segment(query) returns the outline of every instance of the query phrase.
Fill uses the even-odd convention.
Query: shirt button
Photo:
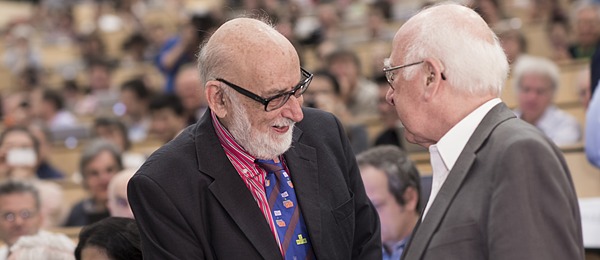
[[[248,173],[248,170],[247,169],[243,169],[242,172],[244,173]]]

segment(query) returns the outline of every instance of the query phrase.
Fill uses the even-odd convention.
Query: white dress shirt
[[[422,216],[423,220],[435,199],[437,194],[443,185],[459,156],[477,127],[490,110],[501,101],[498,97],[488,101],[473,111],[454,126],[435,144],[429,147],[430,157],[433,172],[431,193],[428,202]]]

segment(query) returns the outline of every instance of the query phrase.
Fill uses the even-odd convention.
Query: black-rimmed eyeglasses
[[[285,105],[289,98],[293,95],[298,98],[306,91],[314,75],[303,68],[301,68],[301,72],[304,79],[300,82],[290,91],[281,93],[274,96],[268,98],[264,98],[245,89],[224,79],[220,78],[216,78],[217,81],[224,83],[235,90],[239,93],[248,97],[264,105],[264,111],[269,112],[275,110]]]

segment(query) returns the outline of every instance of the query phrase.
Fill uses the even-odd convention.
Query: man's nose
[[[301,107],[303,99],[303,97],[302,96],[298,98],[293,95],[292,95],[286,103],[283,108],[282,115],[283,117],[288,118],[294,121],[294,122],[298,122],[302,120],[303,118],[303,113]]]

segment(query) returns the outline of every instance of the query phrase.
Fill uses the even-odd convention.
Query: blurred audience
[[[92,128],[92,137],[97,138],[104,139],[113,144],[122,152],[127,151],[131,148],[132,144],[129,138],[127,128],[124,123],[117,118],[113,117],[97,117],[94,121]]]
[[[560,86],[559,73],[559,69],[557,65],[546,58],[530,56],[525,56],[520,58],[513,71],[513,84],[517,94],[518,106],[514,111],[517,116],[527,122],[535,126],[559,146],[573,144],[581,140],[581,129],[578,123],[574,117],[554,105],[554,98]]]
[[[587,1],[581,1],[576,3],[573,14],[574,29],[575,37],[574,41],[569,48],[569,51],[572,57],[576,59],[583,58],[591,58],[595,51],[597,45],[600,39],[600,4]]]
[[[569,49],[570,45],[569,40],[571,31],[569,21],[564,17],[560,16],[558,17],[554,17],[548,24],[546,33],[547,33],[549,43],[550,43],[552,53],[550,58],[556,62],[568,62],[573,58]]]
[[[0,249],[0,259],[71,259],[69,258],[60,258],[66,250],[72,252],[74,247],[73,243],[63,235],[50,233],[42,230],[43,226],[44,216],[42,212],[40,194],[34,185],[27,182],[12,180],[0,182],[0,239],[4,244]],[[60,249],[61,253],[51,254],[54,249]],[[47,255],[41,254],[44,252],[49,254]]]
[[[590,73],[590,69],[591,68],[587,67],[578,72],[576,80],[576,87],[579,100],[584,109],[587,110],[588,107],[591,99],[591,92]]]
[[[63,95],[59,92],[55,90],[49,89],[44,89],[42,95],[41,105],[39,111],[39,116],[45,123],[48,128],[53,130],[68,129],[77,127],[79,124],[74,114],[70,111],[65,108]]]
[[[326,69],[332,73],[339,82],[342,101],[344,102],[353,116],[369,116],[376,115],[377,111],[377,86],[363,75],[361,71],[361,63],[356,53],[346,50],[337,50],[329,55],[326,59]]]
[[[81,231],[79,235],[78,242],[74,255],[76,260],[108,259],[117,260],[139,260],[143,259],[142,255],[140,235],[135,220],[128,218],[110,217],[85,227]]]
[[[385,145],[394,145],[400,147],[401,149],[405,149],[404,144],[405,142],[403,134],[404,130],[397,114],[393,106],[392,106],[387,102],[386,97],[388,91],[390,87],[385,75],[381,75],[374,80],[378,86],[378,106],[379,118],[384,129],[378,133],[375,138],[374,146]]]
[[[176,136],[187,126],[188,122],[184,112],[184,108],[181,101],[178,96],[171,94],[164,94],[154,97],[149,106],[152,120],[151,129],[151,133],[164,143],[168,142]]]
[[[305,96],[304,105],[320,109],[331,113],[337,116],[344,126],[347,135],[350,141],[353,151],[356,153],[362,152],[368,148],[368,134],[364,125],[357,122],[349,111],[342,99],[340,86],[336,78],[330,73],[326,71],[318,71],[313,74],[313,78],[310,86],[303,95]]]
[[[148,107],[152,94],[151,92],[142,79],[134,79],[125,82],[121,86],[120,102],[124,105],[124,110],[122,116],[123,121],[127,127],[127,133],[128,139],[135,143],[143,141],[146,139],[150,126],[150,117]]]
[[[86,95],[82,98],[79,101],[75,106],[75,112],[81,115],[108,115],[113,114],[113,107],[118,100],[118,93],[112,84],[112,65],[104,59],[92,60],[87,68],[86,81],[87,79],[88,86]]]
[[[48,128],[42,123],[33,122],[28,127],[29,132],[37,139],[39,146],[38,152],[39,158],[39,162],[36,173],[37,177],[41,179],[61,179],[66,175],[53,165],[50,161],[50,157],[52,153],[53,147],[53,139],[52,134]]]
[[[118,148],[121,153],[122,163],[124,168],[137,168],[146,160],[147,155],[131,151],[132,143],[129,138],[126,125],[118,118],[114,117],[96,117],[92,130],[92,137],[103,139],[113,144]]]
[[[32,235],[22,236],[11,246],[9,256],[7,260],[28,260],[37,259],[60,260],[67,260],[76,259],[73,255],[75,247],[75,243],[64,234],[47,232],[49,231],[40,230],[37,234]]]
[[[174,84],[176,76],[179,70],[184,64],[195,61],[196,54],[199,46],[206,36],[210,34],[220,23],[218,17],[214,17],[211,12],[206,14],[191,14],[188,21],[183,25],[179,34],[168,39],[161,48],[155,60],[155,64],[163,74],[166,80],[164,91],[170,93],[174,93]]]
[[[175,82],[175,93],[179,98],[183,105],[188,124],[193,124],[197,122],[208,108],[208,104],[204,93],[204,89],[196,65],[191,63],[183,66],[182,67],[176,77]]]
[[[525,37],[519,29],[508,28],[506,29],[499,30],[498,35],[501,44],[504,50],[508,60],[510,64],[514,64],[521,55],[527,53],[527,42]]]
[[[21,127],[13,127],[5,130],[0,136],[0,180],[15,179],[31,182],[41,194],[41,213],[44,217],[42,224],[45,227],[52,227],[59,226],[65,218],[65,211],[63,203],[63,193],[61,187],[56,183],[40,179],[37,174],[41,162],[40,155],[40,144],[38,140],[27,128]]]
[[[64,226],[85,226],[96,222],[110,216],[107,205],[108,199],[108,185],[110,181],[115,174],[123,169],[120,150],[113,144],[105,140],[100,139],[93,142],[86,146],[81,154],[80,167],[80,172],[83,178],[83,187],[89,192],[89,197],[84,199],[73,206],[69,215]]]

